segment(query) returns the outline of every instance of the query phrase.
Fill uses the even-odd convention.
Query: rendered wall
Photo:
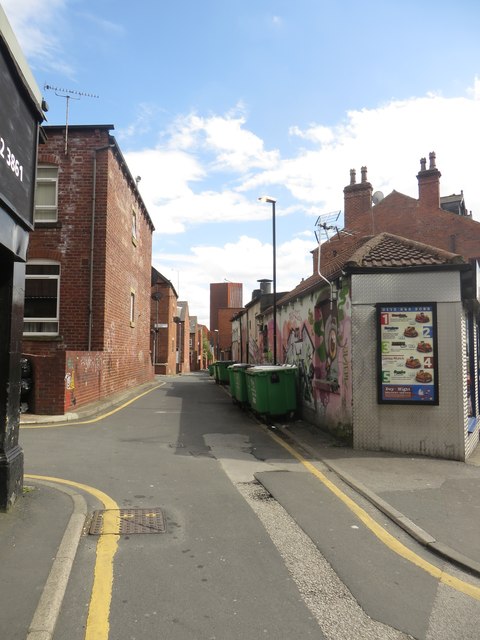
[[[303,296],[277,310],[277,332],[281,338],[281,352],[283,362],[296,365],[299,370],[299,387],[301,410],[303,417],[324,429],[343,437],[351,436],[352,426],[351,318],[351,309],[348,284],[344,283],[337,300],[331,304],[329,300],[325,300],[325,294],[318,291]]]

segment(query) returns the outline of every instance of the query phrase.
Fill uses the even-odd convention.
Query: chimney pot
[[[427,209],[432,208],[440,208],[440,180],[441,174],[436,165],[436,154],[432,151],[429,155],[430,164],[428,171],[426,168],[426,159],[424,158],[420,159],[421,166],[421,170],[417,175],[419,190],[419,204]]]
[[[350,185],[354,185],[356,182],[356,173],[355,169],[351,169],[350,172]]]
[[[367,181],[367,168],[368,167],[365,166],[361,167],[361,179],[362,183],[368,182]]]

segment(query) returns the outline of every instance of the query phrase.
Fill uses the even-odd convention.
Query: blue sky
[[[241,0],[136,0],[0,0],[41,89],[46,85],[98,95],[69,101],[70,124],[114,124],[114,133],[134,176],[141,176],[139,188],[155,224],[153,262],[189,303],[190,313],[209,325],[209,283],[227,280],[244,283],[244,303],[249,300],[257,279],[272,276],[271,207],[256,200],[264,193],[277,198],[277,291],[287,291],[313,272],[310,251],[315,248],[314,224],[319,215],[343,209],[343,188],[349,181],[349,169],[366,165],[374,189],[388,194],[394,189],[416,198],[419,159],[435,150],[440,171],[442,196],[464,191],[467,207],[480,219],[479,154],[480,144],[480,6],[477,1],[345,0]],[[48,124],[64,124],[66,101],[48,89],[43,91],[49,106]]]

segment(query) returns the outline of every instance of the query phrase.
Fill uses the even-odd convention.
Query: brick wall
[[[364,236],[386,232],[430,245],[461,255],[466,258],[480,258],[480,223],[467,216],[459,215],[440,208],[441,174],[437,168],[435,155],[432,151],[429,156],[429,166],[424,158],[420,160],[420,170],[417,175],[418,187],[418,199],[395,191],[389,194],[375,206],[372,205],[372,186],[367,180],[366,168],[362,167],[362,181],[357,184],[354,170],[351,171],[351,183],[344,190],[344,210],[345,214],[344,229],[352,235],[342,233],[333,236],[321,246],[321,265],[329,264],[341,252]],[[318,248],[312,252],[313,258],[313,273],[317,273]]]
[[[218,325],[219,329],[218,334],[218,339],[220,358],[228,360],[231,359],[232,353],[232,317],[243,309],[239,307],[237,308],[226,308],[218,310]]]
[[[47,143],[40,146],[39,162],[55,165],[59,170],[58,193],[58,223],[37,224],[31,234],[28,259],[46,259],[61,262],[60,282],[59,335],[55,337],[27,337],[23,342],[23,352],[35,356],[35,366],[43,370],[42,362],[65,362],[65,352],[86,352],[89,358],[93,352],[104,352],[109,355],[102,356],[102,378],[94,392],[90,381],[88,393],[78,396],[77,403],[100,394],[106,395],[146,382],[154,377],[150,351],[151,256],[152,224],[115,140],[108,132],[112,127],[69,126],[68,153],[65,155],[65,127],[46,127]],[[56,413],[60,393],[57,389],[41,396],[35,388],[35,412],[40,413]],[[135,311],[132,323],[130,317],[131,293],[135,295]],[[132,221],[135,212],[137,232],[133,238]],[[66,366],[62,370],[62,394],[67,373]],[[92,294],[90,288],[90,273],[93,277]],[[51,374],[58,387],[57,374]]]
[[[428,244],[470,258],[480,257],[480,223],[471,218],[440,209],[441,172],[436,167],[435,153],[430,153],[428,169],[424,157],[420,162],[420,170],[417,175],[418,185],[418,199],[394,191],[383,199],[379,204],[372,206],[371,199],[371,184],[366,182],[366,169],[362,168],[362,175],[365,179],[362,183],[350,185],[344,189],[345,199],[345,229],[353,231],[357,238],[363,235],[374,235],[383,231]],[[322,245],[322,259],[335,249],[335,238],[332,242]],[[348,242],[342,234],[342,245]]]
[[[155,354],[155,360],[154,365],[156,374],[170,375],[174,375],[176,371],[177,333],[177,324],[174,320],[177,316],[177,295],[171,283],[160,274],[154,270],[152,277],[152,297],[158,296],[158,301],[152,298],[151,308],[151,318],[152,354]],[[160,324],[163,326],[155,330],[155,324]]]
[[[218,311],[222,308],[231,308],[233,309],[242,307],[243,301],[243,284],[241,283],[221,282],[223,283],[210,283],[210,330],[213,331],[219,328],[218,323]]]
[[[123,366],[122,360],[110,352],[63,351],[47,354],[23,354],[32,362],[33,376],[33,390],[29,399],[29,409],[30,413],[60,415],[124,390],[126,387],[118,384],[118,378]]]

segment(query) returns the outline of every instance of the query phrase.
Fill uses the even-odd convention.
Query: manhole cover
[[[132,508],[131,509],[105,510],[94,511],[88,534],[94,535],[115,534],[119,535],[144,533],[145,534],[166,533],[166,525],[164,516],[160,508],[148,508],[144,509]]]

